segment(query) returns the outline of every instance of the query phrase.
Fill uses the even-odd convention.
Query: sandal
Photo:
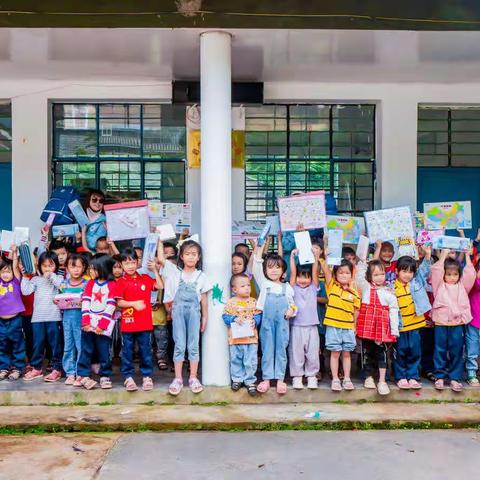
[[[416,379],[410,379],[408,382],[411,389],[417,390],[422,388],[421,382],[420,384]]]
[[[233,382],[232,381],[231,386],[232,391],[239,391],[243,384],[242,382]]]
[[[8,376],[8,380],[12,381],[16,381],[17,380],[20,378],[21,374],[20,370],[16,369],[13,369]]]
[[[145,376],[147,377],[143,377],[142,384],[142,390],[145,391],[149,391],[153,390],[154,384],[153,386],[153,381],[151,377]]]
[[[480,386],[480,382],[476,376],[472,377],[470,377],[467,379],[467,383],[471,386],[474,387],[478,387]]]
[[[444,380],[442,379],[437,379],[434,384],[435,389],[440,391],[444,390]]]
[[[0,381],[5,379],[8,378],[9,372],[8,370],[1,370],[0,373]]]
[[[183,388],[183,381],[184,380],[175,378],[171,383],[168,390],[169,394],[176,396],[180,393]]]
[[[452,391],[457,392],[457,393],[462,391],[463,390],[463,386],[462,383],[454,380],[450,380],[450,386]]]
[[[277,384],[276,388],[277,394],[282,395],[286,394],[287,392],[287,385],[284,381],[278,380],[277,379]]]
[[[103,389],[111,389],[112,387],[112,382],[110,378],[108,377],[101,377],[100,380],[100,388]]]
[[[82,381],[83,377],[79,376],[78,375],[75,379],[75,380],[72,385],[74,386],[72,387],[82,387]]]
[[[159,370],[167,370],[168,368],[168,362],[163,359],[159,359],[157,362],[157,363]]]
[[[343,391],[342,390],[342,384],[340,380],[338,379],[331,381],[331,390],[337,392]]]
[[[257,391],[260,393],[265,393],[269,391],[270,387],[270,381],[268,380],[263,380],[263,381],[259,383],[257,387]]]
[[[410,385],[408,380],[406,379],[402,379],[397,382],[398,389],[406,390],[410,389]]]
[[[68,375],[65,380],[64,384],[67,385],[71,386],[75,384],[75,375]]]
[[[246,386],[248,394],[253,397],[257,396],[257,388],[254,383],[250,385]]]
[[[372,376],[370,376],[366,378],[364,382],[364,388],[369,389],[376,389],[375,381],[374,380]]]
[[[81,380],[81,384],[85,389],[90,390],[94,388],[97,384],[97,382],[89,377],[83,377]]]
[[[138,387],[132,377],[128,377],[124,382],[124,385],[127,391],[130,392],[137,391],[138,389]]]
[[[189,381],[189,386],[192,392],[192,393],[197,394],[203,391],[203,386],[196,376],[195,378],[190,378]]]
[[[342,385],[343,389],[347,391],[351,391],[355,389],[355,388],[350,378],[345,378],[342,383]]]

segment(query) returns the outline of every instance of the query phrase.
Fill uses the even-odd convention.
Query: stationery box
[[[58,302],[57,305],[61,310],[72,309],[80,309],[82,300],[81,299],[81,294],[65,293],[63,294],[58,294],[53,298]]]

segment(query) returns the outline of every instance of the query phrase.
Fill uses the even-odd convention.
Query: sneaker
[[[75,382],[75,376],[73,375],[68,375],[64,383],[66,385],[73,386]]]
[[[257,389],[255,384],[250,384],[252,385],[247,385],[245,386],[249,395],[253,397],[257,396]]]
[[[467,383],[471,386],[474,387],[478,387],[480,386],[480,382],[476,376],[472,376],[474,377],[470,377],[467,379]]]
[[[316,376],[311,376],[313,377],[307,377],[307,388],[310,389],[317,389],[318,387],[318,381]]]
[[[343,391],[342,390],[342,384],[340,380],[338,379],[331,381],[331,390],[337,392]]]
[[[53,369],[51,373],[47,375],[44,379],[45,382],[49,382],[52,383],[58,381],[62,376],[61,372],[58,370]]]
[[[303,383],[303,378],[301,377],[293,377],[292,384],[293,388],[297,390],[300,390],[304,388]]]
[[[82,382],[82,378],[81,376],[77,376],[74,381],[72,385],[75,387],[81,387],[83,386],[81,382]]]
[[[34,368],[33,367],[30,371],[25,374],[23,378],[25,382],[26,381],[30,381],[34,380],[38,378],[42,378],[43,377],[43,373],[42,370],[38,370]]]
[[[373,377],[370,376],[366,378],[364,382],[364,388],[369,389],[376,389],[375,381],[374,381]]]
[[[377,390],[379,395],[387,395],[391,392],[390,391],[388,384],[385,382],[378,382],[377,386]]]
[[[7,370],[1,370],[0,373],[0,381],[3,380],[5,380],[8,376],[9,375],[9,371]]]
[[[351,380],[350,378],[344,378],[342,385],[343,389],[347,391],[351,391],[355,389],[354,385]]]
[[[231,384],[231,387],[232,391],[236,392],[240,390],[242,388],[243,384],[242,382],[233,381]]]

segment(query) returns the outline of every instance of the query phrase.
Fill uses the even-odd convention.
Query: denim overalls
[[[184,282],[181,274],[179,285],[173,301],[172,318],[174,349],[173,362],[182,362],[185,358],[185,350],[188,349],[188,357],[189,361],[199,361],[199,350],[200,320],[201,316],[200,305],[197,292],[197,283],[201,273],[200,272],[195,282],[188,283]]]
[[[271,293],[268,287],[267,292],[259,335],[260,337],[262,352],[262,372],[264,380],[278,379],[283,381],[285,375],[287,359],[287,355],[286,351],[289,341],[289,321],[285,319],[285,314],[288,309],[288,301],[286,295],[286,290],[287,284],[282,284],[282,293],[278,294]]]

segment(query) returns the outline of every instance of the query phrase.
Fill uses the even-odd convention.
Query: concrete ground
[[[0,480],[17,480],[31,477],[40,480],[146,480],[158,478],[204,480],[267,480],[332,478],[353,478],[357,480],[404,480],[409,477],[418,480],[444,480],[476,478],[480,467],[480,433],[476,430],[457,430],[453,431],[385,431],[305,432],[299,431],[277,432],[209,432],[69,435],[15,436],[0,437]]]

